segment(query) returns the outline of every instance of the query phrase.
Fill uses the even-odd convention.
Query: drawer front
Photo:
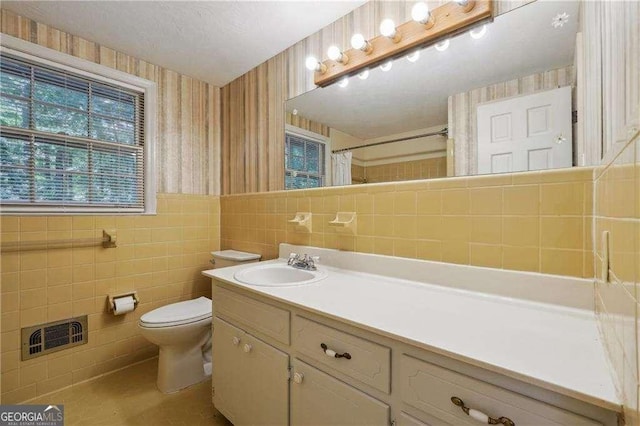
[[[462,409],[452,403],[451,398],[455,396],[461,399],[466,407],[480,411],[494,418],[505,417],[510,419],[518,426],[533,425],[537,426],[548,425],[596,425],[600,423],[547,404],[475,379],[403,354],[401,361],[401,395],[404,402],[426,413],[442,419],[456,418],[460,424],[478,425],[478,421],[465,414]]]
[[[293,322],[293,329],[292,338],[294,348],[302,354],[385,393],[390,393],[390,349],[386,347],[304,318],[295,315]],[[326,355],[320,344],[325,344],[327,348],[341,354],[348,352],[352,358],[337,358]]]
[[[399,426],[432,426],[419,420],[403,412],[402,412],[400,416]]]
[[[290,312],[253,299],[215,285],[213,294],[214,312],[217,315],[221,315],[237,323],[247,326],[272,338],[282,343],[289,345],[290,341]]]
[[[355,425],[389,425],[389,406],[349,385],[334,378],[299,360],[295,359],[292,364],[293,366],[291,388],[291,425],[334,425],[338,426]]]

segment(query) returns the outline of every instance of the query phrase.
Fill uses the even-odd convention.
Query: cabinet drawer
[[[253,299],[215,285],[213,295],[214,313],[230,319],[239,324],[244,325],[288,345],[290,342],[290,312]]]
[[[386,347],[301,317],[295,316],[293,322],[293,346],[299,352],[319,362],[385,393],[390,393],[390,349]],[[350,354],[351,358],[337,358],[326,355],[320,344],[325,344],[329,349],[341,354],[346,352]]]
[[[334,425],[338,426],[355,425],[389,425],[389,406],[349,385],[338,380],[296,359],[293,362],[293,379],[291,385],[291,425]]]
[[[518,426],[533,425],[537,426],[548,425],[596,425],[600,423],[547,404],[475,379],[403,354],[401,361],[401,395],[404,402],[426,413],[442,419],[456,418],[459,424],[475,425],[479,423],[464,413],[462,409],[452,403],[451,398],[455,396],[461,399],[466,407],[478,410],[494,418],[505,417],[510,419]]]

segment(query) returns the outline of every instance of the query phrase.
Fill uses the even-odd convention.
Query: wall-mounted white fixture
[[[465,12],[469,12],[470,11],[474,8],[475,4],[475,0],[455,0],[455,1],[459,6],[463,7],[463,11]]]
[[[366,70],[365,68],[365,70],[359,73],[358,76],[360,79],[364,80],[368,78],[369,74],[369,70]]]
[[[369,55],[373,50],[371,43],[365,39],[363,35],[359,33],[357,33],[352,36],[351,40],[351,44],[352,48],[362,51]]]
[[[329,222],[329,226],[335,228],[337,232],[352,235],[356,235],[357,227],[357,217],[356,212],[337,212],[336,216],[334,220]]]
[[[428,5],[424,2],[418,2],[412,7],[411,14],[413,20],[419,23],[424,25],[425,29],[431,29],[435,23],[435,19],[429,9]]]
[[[420,51],[414,51],[406,56],[407,60],[413,63],[414,63],[419,59],[420,55]]]
[[[344,88],[346,88],[347,87],[349,83],[349,79],[348,77],[344,77],[337,83],[339,87]]]
[[[450,40],[448,39],[447,39],[435,44],[435,49],[441,52],[447,50],[450,44]]]
[[[609,272],[610,266],[610,254],[609,235],[609,231],[605,230],[606,231],[602,231],[601,238],[601,252],[602,256],[601,271],[601,279],[604,284],[610,282]]]
[[[332,60],[343,64],[347,64],[349,59],[347,55],[345,53],[341,51],[339,47],[335,45],[333,45],[329,47],[327,52],[328,58]]]
[[[393,61],[391,60],[388,61],[380,65],[380,69],[385,72],[389,71],[392,67],[393,65]]]
[[[308,212],[297,212],[294,218],[288,221],[289,224],[293,225],[295,232],[304,233],[312,233],[312,213]]]
[[[307,69],[311,71],[319,72],[323,75],[327,70],[327,66],[321,62],[317,61],[319,60],[313,56],[310,56],[306,58],[305,64]]]
[[[402,34],[398,31],[394,22],[392,19],[387,18],[382,21],[379,28],[382,35],[386,37],[391,39],[394,43],[398,43],[402,38]]]
[[[483,37],[486,33],[487,31],[487,27],[488,26],[484,25],[483,26],[470,31],[470,36],[474,39],[479,39]]]

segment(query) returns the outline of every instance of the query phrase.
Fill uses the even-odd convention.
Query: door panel
[[[567,86],[557,89],[543,91],[532,94],[481,104],[477,107],[478,149],[478,172],[483,174],[488,173],[498,173],[566,167],[571,167],[573,163],[572,149],[571,88]]]
[[[242,349],[243,364],[245,381],[244,386],[247,400],[243,408],[245,414],[243,423],[255,425],[288,425],[289,383],[289,355],[246,333],[245,342]],[[246,348],[244,345],[250,345],[250,352],[245,352]]]
[[[213,339],[213,370],[214,406],[235,425],[288,425],[288,413],[289,393],[288,372],[289,358],[287,354],[254,337],[215,316]]]
[[[389,406],[347,384],[340,381],[294,358],[293,363],[291,390],[291,425],[389,425]]]
[[[241,346],[245,339],[245,333],[241,330],[214,316],[212,351],[213,363],[212,380],[214,388],[214,403],[217,409],[235,425],[241,419],[244,400],[242,390],[243,384],[241,360]],[[238,343],[234,345],[234,338]]]

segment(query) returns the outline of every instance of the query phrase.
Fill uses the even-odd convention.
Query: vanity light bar
[[[372,68],[394,58],[398,57],[451,35],[458,33],[470,25],[492,20],[493,0],[455,0],[440,6],[430,11],[426,4],[414,5],[416,20],[412,20],[397,26],[392,20],[384,20],[380,26],[381,35],[367,41],[361,34],[354,34],[351,40],[351,49],[342,52],[337,46],[331,46],[330,59],[320,63],[312,64],[310,60],[306,67],[315,72],[314,81],[316,85],[323,87],[335,82],[346,76],[353,75],[366,68]]]

